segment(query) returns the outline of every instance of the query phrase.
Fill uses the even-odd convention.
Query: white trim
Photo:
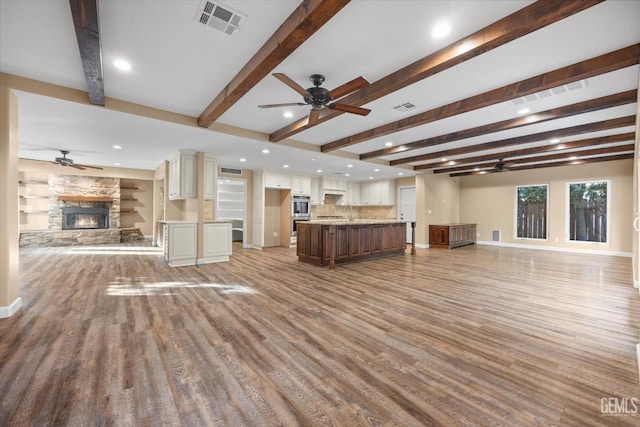
[[[477,241],[477,245],[482,245],[497,246],[527,249],[554,251],[588,254],[629,257],[633,255],[629,252],[605,251],[599,250],[579,249],[560,247],[548,246],[532,245],[486,241]]]
[[[196,265],[200,265],[205,264],[223,262],[228,262],[229,260],[229,256],[227,255],[221,255],[221,256],[202,258],[196,260]]]
[[[18,311],[22,306],[22,301],[21,297],[18,297],[12,304],[8,306],[0,307],[0,318],[6,318],[10,317]]]
[[[429,248],[429,245],[428,244],[416,243],[415,246],[416,248],[427,249]]]

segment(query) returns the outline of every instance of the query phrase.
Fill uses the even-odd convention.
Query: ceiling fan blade
[[[73,167],[79,166],[80,167],[85,169],[88,168],[102,170],[104,169],[101,167],[87,165],[81,164],[74,164]]]
[[[320,110],[311,110],[309,115],[308,122],[310,125],[314,125],[318,123],[320,114]]]
[[[330,109],[345,112],[356,114],[364,116],[368,115],[372,111],[369,109],[348,105],[344,104],[334,103],[328,106]]]
[[[284,74],[282,73],[273,73],[272,75],[293,89],[301,95],[304,96],[308,95],[308,91],[298,84],[293,80]]]
[[[293,102],[295,103],[286,103],[274,104],[258,105],[259,108],[273,108],[277,107],[294,106],[304,106],[308,104],[297,102]]]
[[[70,167],[81,170],[85,170],[86,168],[81,165],[76,164],[73,164],[69,165]]]
[[[330,96],[336,99],[340,98],[357,90],[364,86],[368,85],[370,83],[366,79],[361,76],[354,79],[353,80],[335,88],[329,92]]]

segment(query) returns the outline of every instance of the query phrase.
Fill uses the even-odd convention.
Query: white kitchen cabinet
[[[344,195],[342,198],[342,205],[351,206],[359,206],[361,202],[360,199],[361,188],[361,184],[358,182],[347,181],[346,186],[346,190]]]
[[[197,264],[202,264],[229,261],[229,257],[232,253],[232,221],[218,221],[213,222],[204,223],[204,231],[203,236],[204,240],[203,249],[203,258],[197,260]]]
[[[310,196],[311,200],[310,201],[312,205],[316,205],[323,204],[323,199],[320,180],[319,178],[310,178],[310,189],[311,187]]]
[[[346,192],[346,185],[347,181],[343,179],[336,178],[330,177],[322,177],[322,192],[326,194],[340,194]]]
[[[291,176],[291,193],[294,195],[304,195],[309,196],[311,193],[311,177],[295,176]]]
[[[179,151],[169,159],[169,181],[168,185],[169,191],[169,200],[196,198],[196,154],[193,152]]]
[[[190,265],[195,265],[197,256],[197,224],[194,222],[178,221],[168,221],[163,223],[164,225],[163,242],[164,256],[169,266],[174,267]]]
[[[270,172],[265,172],[265,188],[286,189],[291,189],[291,176],[287,175],[283,175]]]
[[[394,199],[395,185],[394,181],[376,181],[374,182],[364,182],[361,184],[360,199],[360,205],[364,206],[379,205],[381,206],[386,205],[394,205]]]
[[[217,198],[217,162],[216,158],[205,155],[204,164],[204,196],[205,200],[212,200]]]

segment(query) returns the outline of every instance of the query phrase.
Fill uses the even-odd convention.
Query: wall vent
[[[582,89],[588,87],[588,83],[586,79],[578,81],[546,90],[514,99],[509,101],[512,105],[517,106],[536,100],[545,98],[578,89]]]
[[[201,3],[195,18],[195,22],[222,32],[229,36],[233,36],[248,17],[218,2],[203,0]]]
[[[394,107],[393,108],[393,109],[399,112],[406,112],[415,109],[416,107],[417,106],[410,102],[406,102]]]
[[[501,240],[501,234],[500,230],[492,230],[492,241],[495,242],[500,242]]]
[[[229,174],[234,175],[242,175],[243,171],[242,169],[238,169],[225,167],[221,167],[220,170],[221,173]]]

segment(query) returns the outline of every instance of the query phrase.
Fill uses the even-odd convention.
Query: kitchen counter
[[[394,220],[360,219],[350,221],[346,219],[335,219],[317,220],[298,222],[297,239],[297,253],[299,261],[321,266],[328,266],[332,270],[338,264],[373,259],[395,255],[404,254],[406,246],[406,222]]]

